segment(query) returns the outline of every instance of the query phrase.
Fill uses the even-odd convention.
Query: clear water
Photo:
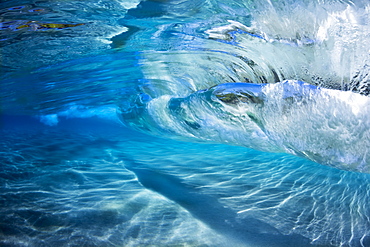
[[[370,26],[370,4],[366,1],[322,0],[318,1],[218,1],[150,0],[90,1],[57,0],[53,1],[1,1],[0,6],[1,82],[0,197],[0,246],[370,246],[370,121],[369,74]]]

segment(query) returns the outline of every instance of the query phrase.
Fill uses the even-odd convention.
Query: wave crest
[[[156,98],[131,108],[121,110],[120,115],[122,120],[125,124],[150,133],[180,139],[191,139],[195,141],[206,141],[238,145],[269,152],[284,152],[307,158],[316,162],[342,169],[363,172],[370,172],[370,157],[367,151],[370,138],[370,122],[368,118],[370,111],[370,98],[356,93],[321,88],[298,81],[291,80],[273,84],[230,83],[219,85],[206,90],[201,90],[182,98],[166,96]]]

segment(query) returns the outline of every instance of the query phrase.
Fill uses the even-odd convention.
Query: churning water
[[[370,246],[370,78],[370,3],[366,0],[284,0],[280,1],[154,0],[75,1],[71,0],[35,1],[4,1],[0,3],[1,84],[0,197],[0,245],[5,246],[364,246]]]

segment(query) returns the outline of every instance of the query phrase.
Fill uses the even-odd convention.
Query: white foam
[[[59,121],[58,119],[58,115],[56,114],[51,114],[47,115],[42,115],[39,117],[41,122],[46,125],[52,126],[56,126],[57,125]]]
[[[109,120],[119,122],[116,112],[116,106],[105,106],[93,108],[86,107],[86,106],[72,104],[67,107],[67,109],[54,114],[41,115],[39,116],[40,122],[46,125],[52,126],[56,126],[59,122],[59,118],[62,117],[69,119],[70,118],[87,118],[96,117]]]

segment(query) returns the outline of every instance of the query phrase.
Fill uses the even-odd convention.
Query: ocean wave
[[[1,94],[3,112],[38,116],[45,124],[56,125],[59,117],[92,116],[96,116],[100,110],[93,114],[90,109],[106,109],[116,105],[125,125],[151,133],[175,138],[227,143],[272,152],[285,152],[305,157],[320,163],[344,169],[365,172],[369,172],[369,160],[366,148],[369,142],[368,97],[369,93],[370,5],[367,1],[338,1],[334,0],[318,1],[215,1],[173,1],[168,2],[154,1],[136,1],[131,4],[127,1],[102,2],[101,6],[88,2],[83,4],[70,1],[56,7],[46,5],[8,6],[0,11],[12,21],[3,23],[2,32],[10,40],[4,42],[5,60],[4,67],[13,67],[9,60],[22,67],[21,76],[6,76]],[[258,95],[245,100],[246,95],[239,95],[238,90],[252,90],[260,91]],[[215,92],[221,89],[232,92],[224,97],[217,97]],[[43,68],[25,73],[30,67],[21,65],[31,61],[32,66]],[[19,11],[27,14],[22,22],[16,22]],[[70,12],[77,6],[84,6],[88,11]],[[71,106],[79,106],[78,111],[70,112]],[[23,56],[12,56],[5,50],[19,54]],[[61,12],[60,18],[48,19]],[[19,30],[14,25],[22,24]],[[292,97],[284,96],[290,92]],[[39,40],[44,45],[38,46]]]
[[[342,169],[363,172],[370,172],[369,162],[370,158],[367,150],[370,138],[370,122],[368,118],[370,111],[370,98],[356,93],[322,88],[298,81],[285,81],[280,83],[268,84],[233,83],[221,84],[206,90],[198,91],[184,98],[165,96],[153,99],[146,95],[139,96],[134,107],[121,110],[120,114],[122,121],[127,125],[154,134],[170,137],[224,143],[243,146],[264,151],[289,153],[307,158],[313,161]]]

